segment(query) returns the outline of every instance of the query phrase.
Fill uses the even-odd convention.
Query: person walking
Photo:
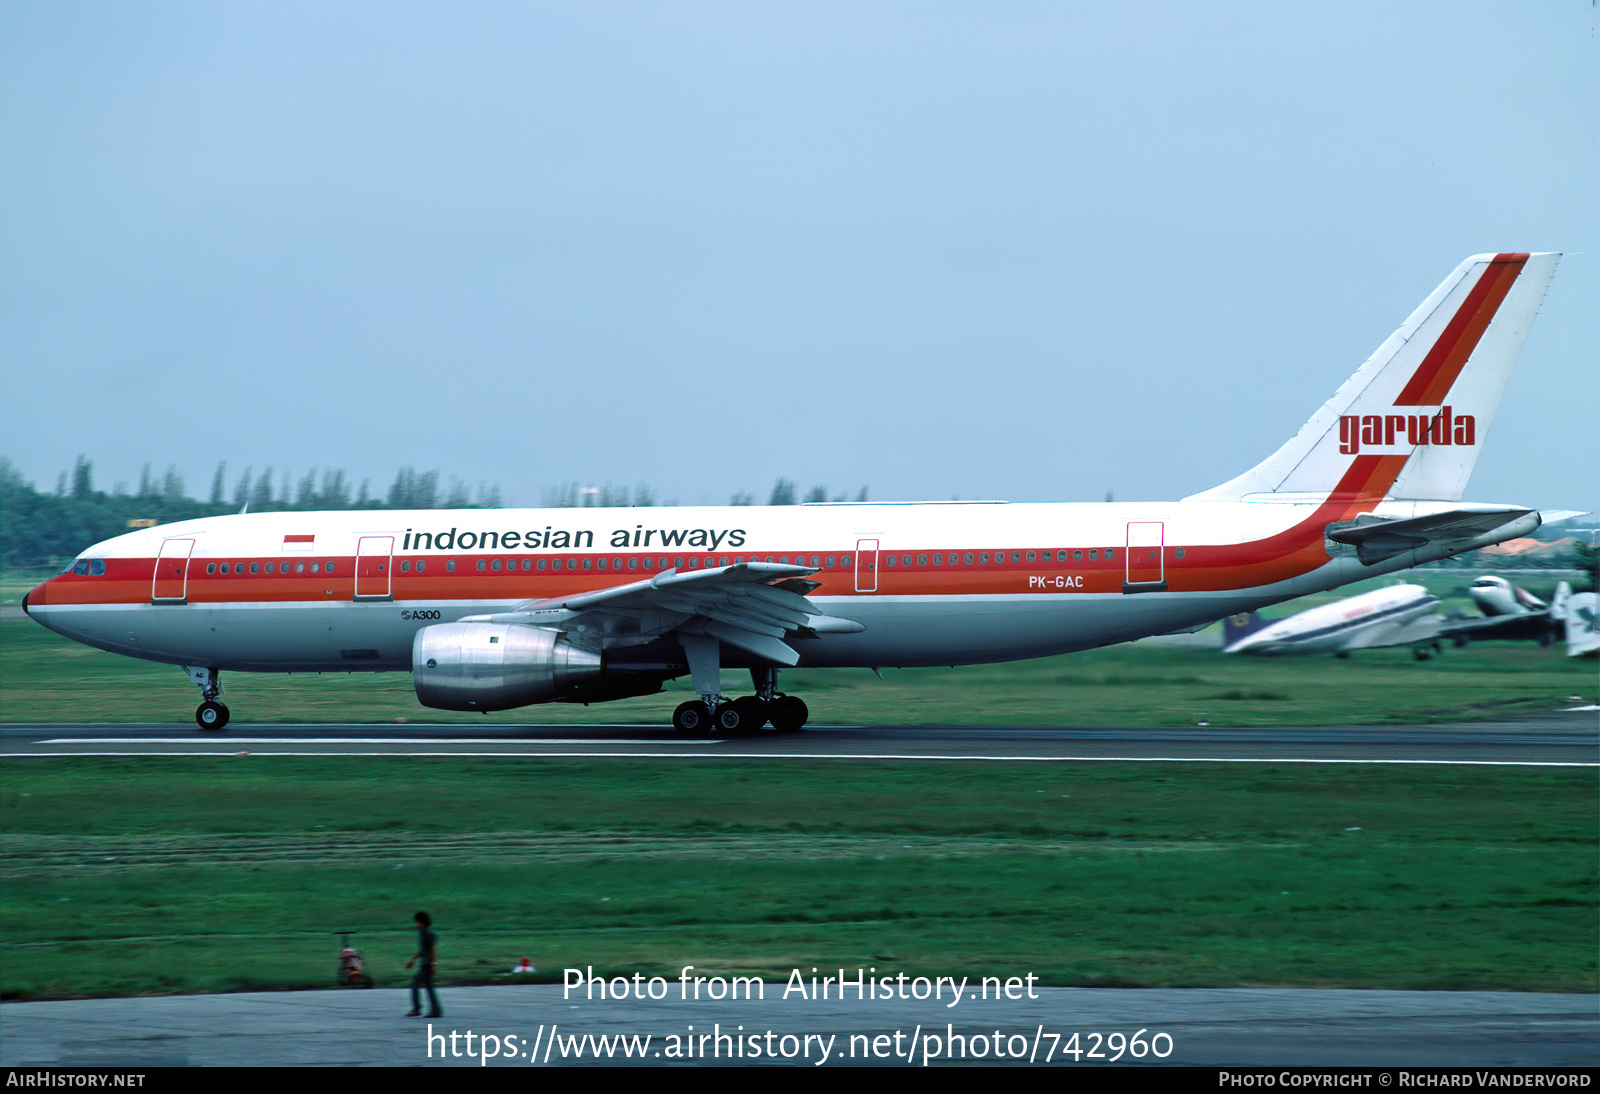
[[[437,961],[437,937],[431,926],[431,919],[427,912],[418,911],[413,918],[418,930],[418,951],[406,965],[407,970],[420,961],[418,969],[411,982],[411,994],[412,1008],[406,1016],[413,1017],[422,1016],[420,990],[425,988],[430,1002],[430,1011],[426,1017],[435,1018],[443,1015],[433,984]]]

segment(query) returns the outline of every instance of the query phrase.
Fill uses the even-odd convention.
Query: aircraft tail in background
[[[1227,616],[1223,620],[1223,648],[1231,647],[1241,640],[1269,626],[1269,622],[1261,617],[1258,612],[1252,612]]]
[[[1567,652],[1569,656],[1600,656],[1600,634],[1597,630],[1597,596],[1595,592],[1572,593],[1567,599],[1565,616]]]

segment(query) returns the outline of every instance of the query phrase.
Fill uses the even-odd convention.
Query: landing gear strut
[[[221,731],[228,724],[230,712],[228,707],[217,700],[225,689],[216,669],[184,666],[192,682],[200,687],[203,701],[196,710],[195,719],[200,729],[208,731]]]
[[[714,638],[684,634],[681,638],[699,699],[682,703],[673,714],[673,727],[681,735],[701,735],[711,731],[734,737],[755,733],[770,721],[774,730],[781,733],[796,732],[806,723],[809,713],[803,700],[775,692],[777,670],[774,666],[750,669],[755,695],[729,699],[720,694],[720,646]]]

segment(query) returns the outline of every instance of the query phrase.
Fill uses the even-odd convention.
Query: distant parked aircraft
[[[1352,650],[1411,645],[1420,659],[1428,659],[1445,638],[1465,646],[1471,639],[1534,640],[1547,647],[1571,630],[1575,599],[1567,582],[1560,582],[1549,604],[1501,577],[1486,575],[1475,580],[1467,592],[1485,612],[1481,617],[1466,617],[1437,611],[1439,601],[1419,585],[1399,585],[1373,591],[1325,605],[1274,622],[1253,613],[1224,620],[1224,653],[1276,654],[1329,653],[1344,657]]]
[[[1476,579],[1468,589],[1468,594],[1482,610],[1484,616],[1474,619],[1450,619],[1443,634],[1454,639],[1459,646],[1473,639],[1534,640],[1546,647],[1561,639],[1565,631],[1568,605],[1572,594],[1570,585],[1566,581],[1559,582],[1549,604],[1500,576],[1486,575]]]
[[[1224,619],[1224,654],[1284,655],[1316,653],[1348,654],[1352,650],[1414,644],[1433,643],[1439,638],[1444,618],[1436,610],[1439,600],[1420,585],[1404,584],[1375,590],[1314,608],[1281,620],[1267,621],[1254,612]]]

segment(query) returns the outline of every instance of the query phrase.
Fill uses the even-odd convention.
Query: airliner
[[[1253,613],[1244,617],[1231,617],[1225,621],[1224,654],[1281,655],[1324,653],[1345,656],[1351,651],[1411,644],[1417,646],[1419,660],[1430,655],[1422,644],[1437,641],[1446,620],[1437,610],[1439,600],[1421,585],[1403,584],[1373,590],[1329,604],[1324,604],[1281,620],[1262,620]]]
[[[1309,609],[1282,620],[1264,620],[1255,612],[1224,619],[1223,653],[1266,655],[1329,653],[1342,657],[1355,650],[1411,645],[1418,660],[1427,660],[1440,649],[1440,641],[1446,638],[1463,647],[1473,640],[1533,640],[1550,647],[1566,629],[1572,587],[1565,581],[1558,582],[1550,604],[1499,576],[1487,575],[1475,579],[1467,591],[1485,613],[1476,617],[1439,611],[1439,600],[1419,584],[1394,585]]]
[[[804,699],[777,690],[783,668],[932,666],[1000,662],[1053,655],[1203,627],[1221,618],[1529,534],[1541,515],[1526,506],[1462,502],[1463,491],[1560,256],[1548,252],[1474,255],[1460,264],[1288,442],[1244,474],[1179,502],[1080,504],[849,503],[775,507],[452,510],[237,514],[140,529],[95,545],[24,598],[26,614],[54,631],[97,648],[183,667],[202,694],[195,720],[203,730],[222,729],[230,713],[220,701],[223,672],[410,671],[418,701],[431,708],[488,712],[547,702],[600,702],[657,692],[665,680],[690,675],[696,696],[673,712],[679,733],[796,731],[810,718]],[[748,669],[751,695],[723,695],[722,669]]]

